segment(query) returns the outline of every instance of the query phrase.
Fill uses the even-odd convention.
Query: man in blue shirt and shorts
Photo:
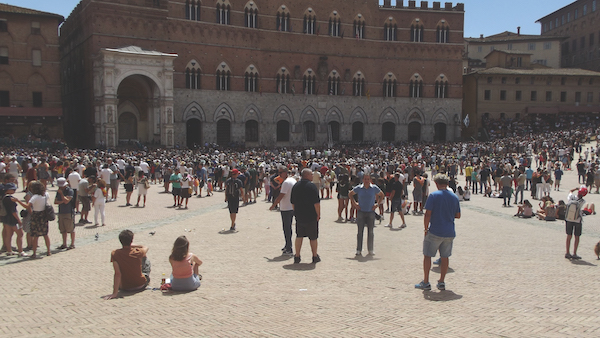
[[[445,276],[448,270],[449,262],[449,257],[451,256],[453,241],[455,237],[455,225],[454,220],[461,218],[461,212],[458,198],[448,187],[449,178],[444,174],[438,174],[433,178],[438,190],[430,194],[425,206],[426,212],[424,218],[424,226],[425,236],[423,244],[423,250],[424,258],[423,262],[424,274],[424,279],[420,283],[415,285],[415,288],[426,290],[431,290],[431,286],[429,282],[429,274],[431,267],[431,258],[435,256],[439,249],[441,260],[441,275],[436,287],[441,290],[445,290]]]

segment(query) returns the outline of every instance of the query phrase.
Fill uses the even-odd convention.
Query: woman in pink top
[[[172,253],[169,258],[172,267],[171,284],[174,291],[192,291],[197,289],[200,285],[201,276],[199,275],[198,270],[202,262],[195,254],[189,252],[189,242],[185,236],[181,236],[176,239],[172,251]]]

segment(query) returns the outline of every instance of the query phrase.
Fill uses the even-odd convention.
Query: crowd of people
[[[123,151],[67,149],[53,151],[34,149],[3,149],[0,171],[2,182],[3,251],[8,255],[15,254],[37,258],[38,237],[44,237],[48,256],[52,253],[48,233],[54,207],[58,206],[58,227],[63,239],[59,250],[75,249],[75,224],[89,224],[89,212],[94,208],[94,225],[106,225],[105,204],[118,200],[121,187],[125,190],[125,206],[144,208],[151,184],[173,195],[173,207],[187,209],[189,203],[198,203],[192,197],[210,197],[217,191],[223,191],[232,222],[229,231],[238,231],[236,219],[240,204],[251,205],[262,194],[271,207],[281,213],[284,238],[283,254],[294,256],[294,263],[299,263],[302,238],[309,237],[313,264],[321,260],[317,252],[318,225],[321,199],[337,198],[337,222],[355,222],[358,228],[356,255],[362,255],[364,229],[367,228],[367,255],[374,255],[373,231],[375,220],[381,221],[388,217],[387,227],[394,228],[393,221],[396,212],[401,220],[400,229],[407,226],[406,215],[424,216],[428,221],[449,224],[449,218],[459,217],[460,209],[451,211],[445,221],[432,214],[430,187],[432,178],[437,187],[447,187],[459,201],[469,201],[476,195],[503,199],[503,206],[520,203],[516,216],[534,217],[533,206],[524,196],[526,190],[541,203],[537,215],[544,220],[561,219],[563,211],[553,213],[550,209],[563,210],[568,220],[568,201],[555,205],[550,194],[559,190],[561,177],[574,164],[587,191],[600,186],[600,172],[597,168],[599,148],[582,146],[598,134],[600,123],[595,119],[588,119],[576,127],[533,133],[520,133],[490,142],[473,141],[435,144],[414,143],[343,146],[323,149],[252,149],[236,151],[207,147],[195,150],[174,149],[128,150]],[[190,244],[180,237],[173,250],[174,277],[188,275],[187,266],[185,273],[175,273],[177,264],[194,266],[191,276],[198,275],[197,268],[201,263],[198,258],[180,248]],[[132,234],[122,241],[124,248],[145,254],[144,248],[131,246]],[[432,240],[424,257],[432,257],[432,246],[449,244],[445,241]],[[294,215],[296,219],[296,243],[292,247],[292,225]],[[45,190],[55,184],[59,187],[53,199]],[[446,264],[450,249],[444,247],[440,264]],[[595,214],[594,205],[581,206],[580,210]],[[143,284],[140,276],[127,286],[135,288]],[[452,232],[434,227],[432,231],[445,236]],[[23,200],[13,196],[20,189],[27,193]],[[574,253],[570,254],[568,247],[565,257],[577,259],[576,242]],[[18,253],[14,253],[11,240],[15,233]],[[192,287],[199,283],[194,279],[184,282]],[[420,288],[427,288],[427,274]],[[577,226],[570,231],[578,238]],[[118,258],[113,253],[116,272]],[[138,199],[131,199],[136,190]],[[23,209],[17,213],[17,204]],[[582,195],[582,187],[576,195]]]

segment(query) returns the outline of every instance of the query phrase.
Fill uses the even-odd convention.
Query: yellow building
[[[531,54],[521,52],[496,50],[486,56],[487,68],[471,72],[463,77],[463,120],[468,116],[469,126],[462,129],[464,138],[482,136],[482,121],[486,119],[530,119],[541,114],[583,114],[600,112],[600,73],[581,69],[558,69],[539,66],[531,63]]]

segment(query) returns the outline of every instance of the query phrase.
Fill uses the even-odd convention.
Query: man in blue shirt
[[[437,285],[438,289],[445,290],[445,276],[448,270],[449,262],[449,256],[451,255],[453,240],[455,236],[455,226],[454,219],[461,218],[461,212],[458,197],[451,191],[447,189],[449,180],[445,174],[438,174],[434,177],[434,181],[438,190],[430,194],[425,206],[426,212],[424,218],[424,224],[425,238],[423,244],[423,250],[424,258],[423,263],[424,273],[424,277],[423,281],[415,285],[415,288],[426,290],[431,290],[431,286],[429,282],[429,274],[431,267],[431,257],[435,256],[439,249],[441,260],[441,275]]]
[[[373,247],[374,237],[373,228],[374,230],[375,210],[384,198],[384,193],[380,190],[378,186],[372,184],[372,179],[370,175],[363,175],[363,184],[356,186],[353,190],[349,192],[349,198],[352,204],[357,211],[357,221],[356,221],[358,228],[356,256],[361,255],[362,251],[364,228],[366,226],[368,230],[368,238],[367,243],[369,255],[374,255]],[[358,195],[358,204],[354,199],[354,195]]]
[[[526,177],[526,189],[524,190],[528,190],[531,186],[532,181],[533,171],[529,165],[525,171]]]

